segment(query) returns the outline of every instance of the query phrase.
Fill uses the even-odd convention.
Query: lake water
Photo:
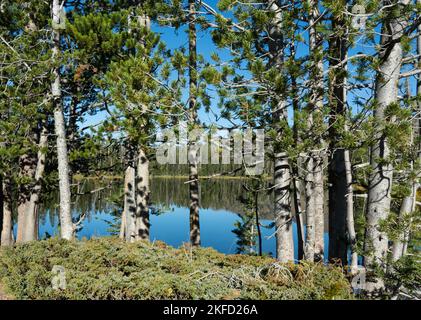
[[[200,219],[202,246],[214,248],[220,252],[229,254],[237,252],[237,236],[232,232],[235,228],[235,224],[247,210],[240,197],[243,192],[241,180],[215,179],[201,182],[201,199]],[[175,179],[153,178],[151,184],[151,193],[154,212],[150,218],[151,223],[150,236],[151,241],[160,240],[177,247],[189,241],[189,232],[188,185],[183,182],[187,179]],[[107,236],[117,233],[120,222],[121,210],[122,185],[120,181],[116,180],[112,182],[93,183],[86,181],[80,183],[78,193],[84,193],[98,188],[98,186],[106,184],[107,188],[95,193],[76,196],[73,203],[73,216],[76,221],[83,212],[86,216],[80,229],[77,234],[78,239]],[[272,200],[269,195],[260,195],[259,200],[259,215],[262,226],[262,244],[263,252],[272,255],[275,251],[274,227],[270,227],[273,221]],[[44,204],[40,209],[39,236],[43,238],[58,235],[58,197],[56,193],[48,199],[44,199]],[[297,228],[294,221],[293,230],[296,244],[297,234]],[[325,247],[327,251],[328,235],[326,231],[325,236]],[[298,255],[298,249],[296,245],[295,252],[296,259]]]

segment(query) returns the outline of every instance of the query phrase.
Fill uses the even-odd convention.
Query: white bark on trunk
[[[364,263],[369,271],[375,264],[384,269],[386,266],[386,260],[388,249],[388,239],[387,234],[379,229],[379,225],[382,220],[386,219],[390,211],[392,182],[393,176],[393,166],[388,160],[390,153],[388,142],[384,132],[385,124],[385,112],[387,107],[393,103],[397,103],[398,93],[398,84],[403,52],[401,43],[398,41],[392,41],[401,37],[403,28],[407,26],[407,21],[395,18],[390,21],[383,24],[381,42],[383,47],[380,56],[381,62],[379,66],[376,81],[375,96],[377,104],[374,114],[375,127],[376,131],[374,135],[375,141],[370,151],[370,162],[372,173],[369,180],[368,201],[366,219],[365,250]],[[368,292],[382,289],[385,285],[381,279],[374,279],[367,283]],[[409,0],[405,0],[400,3],[404,5],[409,4]]]
[[[323,167],[323,158],[322,151],[317,151],[310,154],[311,162],[309,158],[308,168],[312,170],[308,175],[310,185],[306,189],[308,193],[307,197],[309,201],[308,214],[311,217],[307,223],[310,238],[306,245],[307,250],[306,259],[319,261],[323,261],[324,255],[324,190]],[[309,111],[312,115],[310,116],[308,130],[311,131],[314,125],[318,126],[324,124],[319,120],[322,115],[324,87],[323,74],[322,46],[323,42],[321,36],[317,30],[319,18],[318,0],[308,0],[310,10],[309,21],[309,44],[312,63],[311,72],[313,78],[311,82],[309,107]],[[324,142],[321,137],[314,136],[316,139],[314,147],[321,150],[323,148]]]
[[[290,198],[290,191],[289,193],[291,179],[290,174],[290,168],[286,154],[276,154],[275,157],[274,182],[275,186],[274,190],[275,198],[275,217],[276,239],[276,249],[277,259],[281,262],[289,262],[294,261],[294,251],[292,229],[292,222]]]
[[[20,186],[19,190],[17,211],[18,215],[17,220],[17,228],[16,243],[21,243],[23,240],[23,235],[25,231],[25,213],[29,203],[29,192],[30,192],[26,186]],[[33,154],[25,154],[20,157],[19,162],[21,172],[19,173],[24,177],[26,177],[33,180],[34,174],[34,164],[35,160]]]
[[[346,186],[347,190],[346,195],[346,219],[348,238],[348,244],[351,251],[351,259],[348,263],[350,268],[350,272],[353,276],[358,273],[358,262],[357,243],[355,227],[354,215],[353,186],[352,184],[353,180],[352,171],[351,152],[347,149],[343,149],[343,155],[344,167],[346,179]],[[347,87],[347,79],[346,76],[343,80],[343,98],[346,103],[347,97],[348,92]],[[345,134],[349,132],[347,114],[347,108],[344,109],[345,123],[343,129]],[[347,64],[343,65],[343,70],[347,72],[348,68]],[[349,56],[346,52],[345,59]],[[348,249],[347,251],[347,257],[348,255]]]
[[[417,192],[419,184],[418,185],[419,175],[416,180],[412,182],[411,195],[405,197],[403,200],[401,205],[398,220],[403,221],[406,215],[414,211],[416,207],[416,202]],[[410,234],[409,230],[404,230],[393,243],[392,250],[392,260],[396,261],[405,255]],[[419,136],[420,136],[421,120],[419,113],[421,109],[421,104],[417,103],[416,113],[418,113],[413,120],[412,127],[411,144],[412,146]],[[417,48],[417,53],[420,54],[421,52],[421,26],[418,27]],[[417,79],[417,90],[416,94],[419,95],[421,91],[421,80]],[[421,157],[420,147],[418,143],[417,145],[418,157]],[[408,99],[410,96],[410,86],[408,81]],[[417,64],[421,65],[421,59],[420,57]],[[414,164],[412,161],[411,166],[411,170],[413,170]],[[420,4],[421,0],[418,0]]]
[[[190,215],[190,242],[193,247],[200,246],[201,242],[200,228],[199,211],[199,186],[198,165],[196,147],[189,141],[189,177]],[[189,101],[189,109],[190,122],[194,127],[197,122],[197,68],[196,19],[196,0],[189,0]]]
[[[23,235],[25,228],[25,213],[27,206],[27,200],[22,200],[23,202],[18,205],[17,212],[17,226],[16,243],[22,243],[23,241]]]
[[[41,192],[41,186],[42,178],[44,174],[46,157],[46,153],[44,149],[47,147],[48,135],[47,128],[44,127],[41,132],[38,147],[37,159],[37,163],[35,171],[35,184],[31,192],[28,204],[25,211],[25,216],[24,229],[22,241],[24,242],[36,240],[38,239],[38,230],[37,226],[38,216],[38,210],[39,200]]]
[[[314,204],[314,220],[315,226],[314,257],[315,261],[324,261],[324,197],[324,188],[323,167],[324,161],[323,157],[319,154],[315,159],[314,174],[313,173],[314,181],[314,195],[315,199]]]
[[[200,230],[199,209],[199,188],[198,171],[197,156],[197,152],[196,148],[191,146],[189,149],[189,185],[190,207],[190,216],[189,220],[190,228],[190,241],[193,246],[200,246],[201,242]]]
[[[1,232],[0,241],[1,246],[9,246],[13,245],[13,229],[12,210],[10,204],[10,194],[7,189],[6,187],[6,183],[4,181],[2,186],[3,190],[3,210],[2,208],[3,216],[3,220]]]
[[[353,198],[352,173],[352,168],[351,163],[350,154],[349,150],[344,150],[344,160],[346,176],[347,188],[347,193],[346,198],[347,208],[346,212],[347,220],[347,227],[349,242],[351,250],[351,255],[350,268],[351,274],[356,274],[358,271],[358,255],[356,249],[356,241],[357,243],[356,234],[354,221]]]
[[[396,261],[402,257],[405,253],[404,251],[406,246],[405,245],[406,240],[407,236],[407,232],[406,230],[401,234],[400,233],[399,238],[394,241],[392,248],[392,261]],[[404,198],[401,205],[399,214],[399,218],[403,218],[406,215],[412,212],[414,198],[412,194],[411,195]]]
[[[126,242],[134,242],[136,239],[136,225],[135,223],[136,219],[135,186],[135,168],[132,166],[128,166],[125,171],[124,190],[124,209],[123,213],[125,217],[125,238]]]
[[[366,241],[366,249],[371,250],[373,255],[367,255],[365,260],[366,266],[375,262],[383,265],[388,248],[388,239],[386,233],[379,231],[379,222],[387,217],[390,211],[392,181],[393,175],[393,166],[389,163],[383,163],[379,160],[383,160],[388,158],[390,154],[388,143],[381,130],[378,130],[375,135],[376,141],[375,145],[371,149],[371,158],[370,162],[373,172],[370,178],[369,184],[367,218]],[[388,59],[382,64],[380,68],[382,75],[379,75],[376,94],[378,105],[375,111],[374,116],[379,127],[383,127],[380,123],[385,120],[384,113],[387,106],[396,101],[397,95],[397,84],[400,67],[402,52],[400,45],[396,44],[392,50]],[[384,80],[379,78],[384,77]]]
[[[1,234],[1,246],[8,246],[13,245],[12,224],[12,213],[7,204],[4,204],[3,213],[3,224]]]
[[[305,260],[310,261],[314,261],[315,247],[315,205],[314,188],[313,186],[314,182],[314,177],[313,173],[314,167],[313,160],[313,156],[309,154],[306,163],[305,189],[306,197],[306,233],[304,255]]]
[[[149,240],[149,197],[150,193],[149,176],[149,161],[142,147],[139,148],[137,167],[136,172],[136,223],[135,221],[136,229],[136,240]]]
[[[404,230],[404,232],[394,241],[392,249],[392,260],[396,261],[405,255],[407,250],[408,244],[410,238],[410,234],[409,230]],[[412,191],[411,195],[404,198],[400,208],[399,219],[403,218],[403,216],[415,210],[416,206],[417,191],[419,187],[419,183],[418,183],[420,176],[418,176],[416,181],[413,182],[412,187]],[[417,102],[416,114],[417,113],[413,122],[412,137],[412,143],[418,139],[421,135],[421,118],[420,114],[421,110],[421,102]],[[417,39],[417,53],[419,57],[421,54],[421,24],[417,29],[418,34]],[[416,94],[418,97],[421,93],[421,78],[418,76],[416,90]],[[421,159],[421,150],[420,141],[416,146],[418,153],[418,158]],[[418,59],[418,68],[421,68],[421,56]],[[417,0],[417,4],[421,4],[421,0]],[[411,89],[409,87],[408,91]]]
[[[54,106],[54,119],[56,139],[57,154],[59,183],[60,205],[60,225],[61,237],[64,239],[70,240],[74,239],[75,233],[75,228],[72,221],[71,210],[71,198],[69,169],[65,123],[61,100],[61,91],[59,66],[54,66],[53,71],[53,81],[51,85],[52,94]],[[52,59],[56,64],[60,50],[60,31],[57,29],[53,29],[53,42],[54,42]],[[60,12],[61,10],[59,0],[53,0],[52,14],[53,24],[60,25]]]
[[[123,208],[121,219],[120,229],[119,234],[119,239],[124,240],[125,240],[126,230],[126,219],[125,208]],[[124,197],[125,199],[125,194]],[[124,202],[125,204],[125,201]]]
[[[304,227],[302,210],[301,205],[302,205],[301,198],[301,193],[299,185],[300,181],[294,177],[293,182],[294,189],[293,192],[295,215],[297,230],[297,243],[298,255],[297,259],[302,260],[304,256],[304,247],[305,243],[304,236]],[[298,169],[294,172],[293,170],[292,174],[298,177]]]
[[[276,257],[281,262],[287,262],[294,261],[293,231],[292,225],[291,206],[290,189],[291,179],[290,168],[287,154],[276,147],[277,140],[275,141],[274,156],[274,202],[276,237]],[[268,10],[274,13],[269,30],[269,41],[270,63],[272,67],[278,68],[282,68],[283,60],[283,52],[282,17],[282,12],[277,3],[271,0],[268,5]],[[287,123],[287,114],[285,102],[282,93],[277,93],[278,96],[274,99],[273,106],[273,125],[279,138],[282,139],[281,123]]]

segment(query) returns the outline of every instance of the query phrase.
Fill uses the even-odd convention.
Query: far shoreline
[[[75,181],[79,181],[87,179],[88,180],[100,180],[104,179],[111,180],[122,180],[124,176],[118,175],[107,175],[99,177],[95,176],[85,176],[80,174],[76,174],[72,177]],[[206,176],[199,176],[199,180],[202,179],[207,180],[211,179],[226,180],[246,180],[251,179],[251,177],[243,176],[218,175],[212,176],[211,174]],[[189,180],[189,175],[155,175],[151,174],[150,177],[152,179],[156,178],[161,179],[184,179]],[[271,177],[266,177],[267,180],[271,179]]]

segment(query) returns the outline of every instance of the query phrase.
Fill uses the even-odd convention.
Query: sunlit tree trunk
[[[2,222],[2,227],[1,231],[0,242],[1,246],[8,246],[13,245],[14,240],[13,237],[13,222],[11,202],[11,197],[9,188],[7,186],[7,182],[3,181],[2,188],[2,205],[3,203],[2,212],[3,217]]]
[[[349,261],[351,274],[356,274],[358,270],[358,254],[356,250],[357,241],[356,236],[355,226],[354,219],[354,205],[353,198],[352,171],[352,167],[349,150],[344,150],[344,163],[346,175],[347,191],[346,200],[347,208],[346,212],[347,228],[348,235],[351,252],[351,261]]]
[[[119,234],[119,239],[124,240],[125,240],[126,222],[126,216],[125,211],[123,206],[123,209],[121,219]]]
[[[314,162],[313,156],[309,153],[305,160],[306,167],[305,168],[305,190],[306,200],[305,204],[306,222],[306,231],[304,253],[304,259],[310,261],[314,261],[315,247],[315,208],[314,185],[314,173],[313,175],[314,166],[313,162]],[[306,123],[310,128],[313,124],[311,119]],[[309,115],[309,119],[313,116]]]
[[[418,179],[412,183],[412,188],[411,195],[405,197],[402,202],[399,214],[399,219],[403,219],[405,215],[415,210],[416,206],[417,191],[419,187],[419,182],[418,184],[419,176]],[[409,239],[409,230],[405,230],[394,242],[392,248],[392,260],[396,261],[406,254],[407,246]],[[412,144],[419,139],[421,135],[421,118],[420,114],[421,110],[421,104],[418,100],[416,110],[415,108],[416,115],[413,122],[412,135]],[[418,34],[417,39],[417,54],[420,56],[421,54],[421,24],[417,29]],[[421,95],[421,79],[419,76],[417,80],[416,93],[417,96]],[[421,159],[421,150],[419,142],[415,146],[418,153],[418,158]],[[418,68],[421,68],[421,57],[418,57]],[[408,87],[408,97],[410,94],[410,87]],[[421,4],[421,0],[417,0],[417,4]]]
[[[278,147],[279,141],[274,141],[274,175],[273,179],[274,185],[274,202],[276,237],[276,256],[279,261],[284,262],[294,261],[294,252],[292,226],[291,204],[290,193],[291,176],[289,163],[287,154]],[[283,64],[283,53],[284,47],[282,29],[282,11],[275,1],[269,1],[268,8],[274,15],[269,30],[269,44],[270,66],[276,68],[281,68]],[[277,92],[272,107],[272,118],[273,126],[276,131],[278,139],[282,139],[282,125],[287,123],[287,109],[282,92]]]
[[[149,161],[143,149],[139,147],[136,174],[136,219],[135,223],[136,227],[136,240],[149,240],[149,197],[150,193],[149,176]]]
[[[134,242],[136,239],[136,225],[135,223],[136,219],[135,186],[135,170],[134,166],[129,165],[126,169],[125,173],[124,184],[124,205],[123,214],[125,217],[125,223],[124,227],[125,231],[124,234],[126,242]]]
[[[343,148],[342,152],[344,164],[346,187],[346,193],[345,197],[346,205],[346,218],[347,242],[346,251],[339,254],[347,256],[347,260],[341,260],[345,265],[346,261],[350,267],[351,274],[356,274],[358,271],[358,262],[357,243],[354,218],[354,207],[353,179],[352,170],[351,153],[349,149]],[[344,116],[344,120],[343,131],[345,135],[349,131],[348,124],[348,110],[346,106],[348,93],[347,86],[348,82],[346,76],[341,80],[342,86],[342,98],[344,103],[342,107],[342,116]],[[340,69],[336,71],[345,75],[347,74],[348,67],[347,63],[343,63],[342,59]],[[351,260],[348,261],[348,247],[351,251]],[[343,59],[347,59],[349,54],[345,51],[343,54]],[[345,36],[348,43],[348,31]],[[342,249],[341,251],[346,249]]]
[[[37,229],[39,198],[40,200],[42,178],[44,174],[46,157],[46,151],[48,139],[48,135],[47,128],[43,127],[40,136],[38,145],[37,162],[35,172],[35,178],[34,176],[35,183],[31,190],[29,200],[25,212],[25,219],[23,236],[22,241],[25,242],[39,239],[38,238],[38,227]]]
[[[306,176],[306,231],[305,259],[310,261],[319,260],[323,260],[324,250],[324,189],[322,148],[323,142],[322,138],[313,135],[315,139],[314,144],[311,148],[316,149],[310,151],[307,157]],[[314,126],[318,127],[323,125],[322,116],[324,86],[323,79],[323,65],[322,46],[323,44],[321,36],[317,30],[319,22],[318,0],[309,0],[308,3],[310,11],[309,16],[309,41],[311,65],[310,97],[309,101],[308,110],[309,114],[308,119],[308,129],[310,133]]]
[[[407,238],[406,233],[407,233],[406,229],[403,233],[398,236],[398,239],[395,240],[392,247],[392,261],[396,261],[402,257],[405,253],[405,241]],[[401,205],[399,214],[399,218],[403,218],[406,215],[412,212],[413,206],[414,196],[413,191],[410,196],[406,196],[403,200]]]
[[[149,161],[143,145],[139,145],[138,148],[136,171],[136,176],[135,180],[136,184],[135,197],[136,195],[136,218],[135,222],[136,230],[136,240],[149,240],[150,229],[149,214],[149,198],[150,194],[149,175]],[[138,16],[138,24],[142,27],[150,31],[150,17],[145,14]]]
[[[22,183],[19,187],[18,199],[17,212],[17,229],[16,242],[20,244],[23,240],[23,235],[25,231],[25,219],[26,221],[25,213],[29,203],[29,192],[27,185],[22,185]],[[19,161],[20,175],[28,179],[33,179],[34,175],[34,162],[37,162],[33,153],[20,156]]]
[[[189,183],[190,205],[190,241],[192,246],[200,246],[201,242],[200,232],[199,211],[199,196],[198,161],[197,148],[193,146],[192,141],[189,141],[188,157],[189,165]],[[196,36],[196,18],[195,11],[196,13],[195,0],[189,0],[189,12],[188,16],[189,30],[188,34],[189,36],[189,110],[190,123],[195,127],[197,120],[197,59]]]
[[[53,66],[53,78],[51,86],[54,109],[54,120],[56,139],[56,143],[58,166],[59,191],[60,197],[60,225],[61,237],[64,239],[70,240],[74,238],[75,234],[75,229],[72,221],[71,210],[71,197],[68,156],[64,115],[62,109],[61,94],[60,73],[58,64]],[[53,54],[52,59],[53,63],[57,64],[60,48],[60,32],[54,25],[60,25],[60,13],[61,9],[59,0],[53,0],[52,14],[53,24]]]
[[[324,158],[319,153],[316,158],[316,163],[314,167],[314,176],[315,210],[315,226],[314,257],[315,261],[324,261],[324,174],[323,170],[324,164]]]
[[[23,183],[19,184],[17,214],[18,212],[17,223],[17,231],[16,242],[19,243],[24,241],[25,236],[27,229],[26,223],[28,210],[33,207],[31,203],[31,197],[33,196],[34,184],[32,183]],[[27,179],[34,180],[36,175],[38,158],[36,153],[28,152],[20,157],[19,162],[20,174]],[[38,29],[33,19],[32,13],[26,12],[27,23],[25,27],[25,33],[32,33],[37,31]],[[33,138],[31,142],[38,144],[40,139],[40,130],[34,129]],[[43,102],[47,102],[47,96]],[[24,6],[29,5],[26,2]]]
[[[403,53],[400,41],[393,41],[402,37],[402,30],[406,27],[407,22],[400,18],[391,18],[386,14],[382,29],[380,59],[376,81],[375,96],[377,103],[374,113],[374,142],[370,150],[370,158],[371,174],[369,180],[368,200],[366,218],[365,247],[364,264],[369,271],[376,265],[382,268],[386,268],[386,260],[388,249],[388,237],[386,233],[379,228],[380,222],[387,218],[390,211],[392,182],[393,176],[393,167],[389,160],[390,150],[387,138],[385,134],[386,117],[385,113],[388,106],[398,102],[398,85]],[[384,288],[384,282],[380,279],[376,278],[367,282],[367,291],[373,291]],[[407,5],[409,0],[399,1],[403,5]]]
[[[21,198],[17,210],[17,226],[16,243],[22,243],[23,241],[23,235],[25,228],[25,213],[27,206],[27,201],[26,199],[22,199],[22,197],[26,197],[27,196],[23,194],[23,195],[18,198]]]

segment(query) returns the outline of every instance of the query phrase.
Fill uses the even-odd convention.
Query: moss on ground
[[[186,247],[173,248],[161,242],[149,243],[143,242],[128,244],[114,238],[103,238],[75,242],[55,239],[44,240],[2,249],[0,253],[0,278],[2,283],[13,296],[19,299],[353,299],[350,286],[341,268],[310,263],[292,264],[279,264],[273,258],[241,255],[225,255],[209,248],[200,248],[192,250]],[[55,275],[52,271],[54,265],[64,266],[66,273],[66,290],[56,290],[52,288],[51,280]]]

